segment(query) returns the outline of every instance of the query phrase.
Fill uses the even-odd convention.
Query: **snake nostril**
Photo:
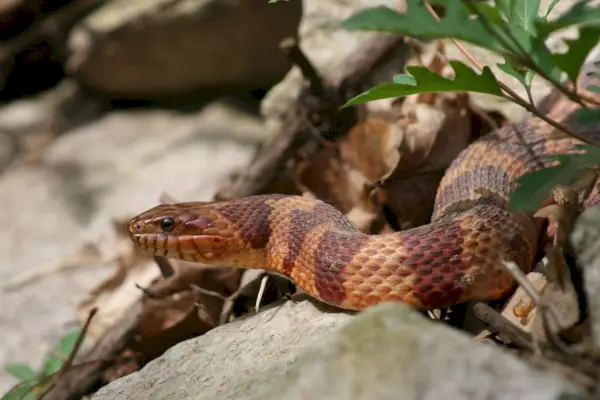
[[[138,231],[140,231],[142,227],[143,226],[139,223],[136,223],[135,225],[135,229]]]

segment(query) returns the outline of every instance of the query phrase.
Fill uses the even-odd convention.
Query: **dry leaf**
[[[344,213],[350,210],[357,202],[364,186],[367,181],[362,175],[358,174],[350,168],[341,163],[337,149],[328,147],[322,149],[311,157],[307,159],[299,159],[295,161],[293,174],[296,187],[301,193],[308,193],[317,198],[335,207],[339,210]]]

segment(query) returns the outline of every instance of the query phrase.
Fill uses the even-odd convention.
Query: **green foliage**
[[[75,330],[63,336],[53,348],[53,350],[47,357],[44,363],[43,370],[44,375],[49,376],[51,375],[60,369],[64,361],[69,355],[75,344],[80,330]]]
[[[600,26],[596,27],[582,27],[580,30],[578,39],[565,41],[568,45],[568,51],[563,54],[553,54],[553,62],[563,71],[564,71],[572,82],[576,81],[581,71],[581,68],[584,63],[587,56],[592,49],[597,45],[600,38]]]
[[[449,62],[455,72],[455,77],[453,80],[441,76],[422,66],[410,66],[406,68],[411,75],[403,74],[396,75],[393,83],[379,85],[349,100],[343,107],[384,98],[397,97],[405,96],[411,94],[427,92],[440,92],[467,91],[485,93],[498,96],[503,95],[497,81],[490,69],[486,67],[480,75],[476,73],[462,62],[454,60]]]
[[[40,392],[48,382],[48,379],[61,368],[64,362],[73,350],[81,330],[74,330],[61,337],[46,357],[41,371],[37,372],[31,367],[25,364],[19,363],[13,363],[5,366],[6,372],[20,380],[20,384],[15,387],[3,396],[1,400],[32,400],[37,397],[36,393]]]
[[[551,21],[547,17],[559,0],[552,1],[544,13],[540,8],[541,0],[494,0],[490,2],[480,2],[461,0],[429,0],[430,4],[439,4],[445,7],[445,13],[438,22],[422,0],[407,0],[407,12],[403,14],[389,8],[381,6],[359,11],[342,23],[342,27],[349,30],[376,31],[427,39],[456,39],[496,52],[504,57],[505,62],[497,65],[500,70],[517,79],[529,91],[535,74],[558,86],[563,74],[574,84],[590,51],[600,41],[600,6],[589,6],[588,1],[582,1],[575,4],[561,16]],[[393,82],[374,87],[346,102],[345,106],[376,100],[430,92],[463,91],[485,93],[503,97],[516,102],[509,94],[504,94],[499,83],[489,67],[485,67],[480,75],[459,61],[449,61],[455,72],[454,79],[445,78],[423,67],[413,66],[406,67],[408,74],[396,75]],[[568,185],[576,181],[584,170],[600,164],[600,146],[585,146],[585,153],[553,156],[558,165],[528,174],[518,180],[519,185],[511,197],[511,206],[519,210],[533,210],[547,200],[555,185]],[[576,25],[579,27],[579,38],[566,41],[567,49],[564,53],[552,53],[544,42],[551,33]],[[600,122],[600,109],[585,108],[578,111],[577,117],[580,123],[591,124]],[[581,101],[574,93],[562,91],[574,101]],[[600,93],[600,86],[592,84],[586,89]],[[593,77],[600,80],[600,73],[592,73]]]
[[[485,48],[503,55],[513,69],[516,64],[539,73],[553,83],[559,83],[562,71],[572,80],[576,79],[587,54],[595,42],[600,28],[600,7],[592,8],[582,2],[575,5],[562,17],[554,21],[548,21],[546,17],[538,14],[540,0],[495,0],[495,6],[486,3],[451,0],[439,0],[430,2],[446,5],[445,15],[438,23],[421,0],[407,0],[407,13],[403,14],[383,6],[366,9],[356,13],[341,24],[347,30],[361,30],[376,31],[430,39],[453,38]],[[585,29],[579,39],[570,42],[569,51],[566,55],[552,54],[544,42],[549,33],[573,25],[582,25]]]
[[[558,161],[559,164],[524,175],[517,180],[518,187],[513,192],[510,200],[512,209],[516,211],[528,211],[535,210],[549,198],[549,195],[557,185],[562,185],[569,186],[576,182],[581,175],[583,171],[600,164],[600,146],[585,145],[577,147],[585,153],[551,155],[544,157],[549,160]]]
[[[544,39],[548,37],[548,35],[556,31],[576,25],[585,26],[587,25],[600,26],[600,6],[594,7],[589,6],[589,1],[581,1],[576,3],[573,7],[554,21],[549,21],[545,18],[536,21],[536,28],[540,38]]]
[[[6,365],[6,372],[9,374],[22,381],[33,379],[37,377],[37,373],[28,365],[20,363],[14,363]]]
[[[487,30],[480,19],[470,19],[468,11],[461,1],[453,1],[449,2],[445,17],[438,23],[421,0],[407,0],[408,13],[403,14],[384,6],[380,6],[359,11],[342,23],[342,27],[349,30],[360,30],[377,31],[409,36],[419,37],[431,39],[453,38],[479,45],[497,51],[504,51],[503,44]]]
[[[39,391],[42,389],[37,387],[35,383],[24,382],[14,388],[9,392],[2,397],[2,400],[35,400]]]

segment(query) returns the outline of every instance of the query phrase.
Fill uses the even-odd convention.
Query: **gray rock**
[[[361,9],[382,5],[392,8],[396,8],[404,1],[389,0],[302,0],[303,16],[299,31],[299,44],[302,50],[311,62],[321,74],[332,82],[337,82],[342,76],[346,67],[346,63],[364,43],[379,33],[350,31],[340,28],[340,23]],[[293,67],[283,80],[269,91],[261,103],[261,111],[267,118],[268,128],[273,131],[279,129],[284,114],[296,100],[303,84],[303,77],[298,67]]]
[[[38,164],[14,162],[0,178],[0,301],[0,368],[0,394],[17,382],[2,371],[7,362],[24,362],[39,368],[44,353],[68,330],[78,325],[74,307],[97,285],[114,271],[115,261],[105,264],[93,259],[87,263],[76,263],[67,269],[61,267],[89,241],[97,246],[104,257],[110,258],[118,251],[111,245],[115,239],[112,221],[118,218],[129,218],[145,209],[156,205],[162,192],[183,200],[209,200],[220,182],[236,168],[243,168],[251,158],[264,130],[263,124],[256,118],[219,103],[214,103],[197,112],[146,110],[112,112],[93,122],[65,132],[45,150]],[[24,273],[38,275],[37,279],[15,284]],[[20,121],[0,111],[7,121]]]
[[[92,398],[98,400],[147,398],[160,399],[373,399],[383,398],[404,399],[558,399],[568,395],[573,399],[586,398],[583,392],[559,376],[537,370],[496,346],[475,342],[465,334],[439,323],[433,322],[403,304],[380,304],[355,317],[342,313],[322,313],[309,300],[299,303],[288,302],[279,308],[270,309],[254,317],[221,326],[200,337],[178,344],[140,371],[113,382],[98,391]]]
[[[157,98],[190,93],[200,89],[227,86],[259,87],[273,84],[281,78],[291,66],[278,46],[281,39],[288,36],[295,36],[301,15],[301,1],[293,1],[271,4],[266,1],[232,0],[151,0],[145,1],[111,0],[95,11],[72,29],[69,39],[70,57],[67,64],[70,72],[83,84],[110,95],[128,98]]]
[[[597,350],[600,350],[600,204],[587,210],[581,214],[577,221],[571,236],[571,241],[580,264],[583,270],[585,292],[586,292],[594,344]]]

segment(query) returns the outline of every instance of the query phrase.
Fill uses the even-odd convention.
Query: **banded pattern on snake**
[[[274,194],[260,195],[225,202],[193,202],[156,206],[132,219],[129,226],[131,238],[138,247],[152,254],[198,262],[268,270],[285,275],[311,296],[344,309],[359,310],[382,301],[400,301],[418,309],[430,309],[451,306],[465,301],[498,299],[508,294],[514,288],[514,281],[500,261],[513,261],[526,272],[531,269],[537,249],[542,225],[528,213],[514,213],[508,209],[508,199],[518,177],[547,165],[540,160],[541,155],[567,152],[578,140],[556,137],[553,127],[536,117],[530,117],[522,123],[507,125],[476,141],[460,153],[447,170],[438,189],[431,223],[409,230],[386,234],[368,235],[360,232],[335,208],[321,201],[303,197]],[[576,126],[572,112],[577,106],[570,102],[561,112],[563,123],[586,136],[600,141],[600,126]],[[583,201],[586,208],[600,201],[600,195],[596,189]]]

